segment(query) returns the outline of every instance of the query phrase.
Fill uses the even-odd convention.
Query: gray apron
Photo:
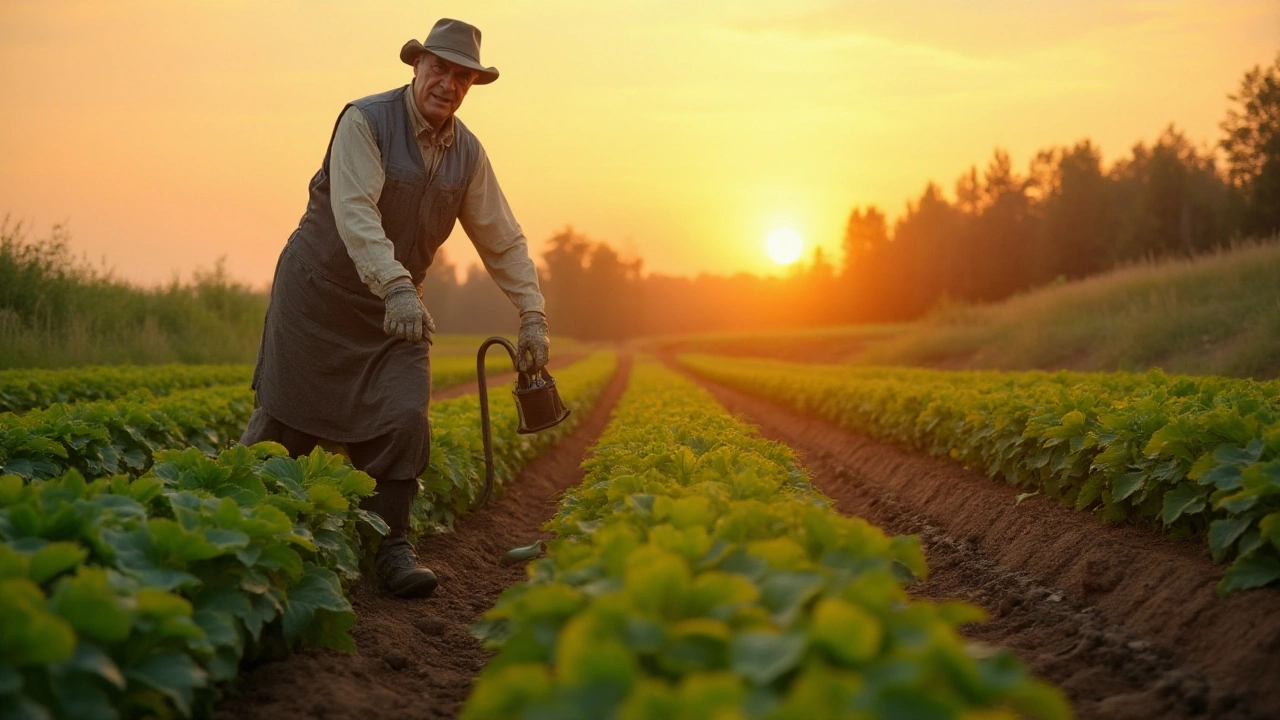
[[[393,432],[400,437],[429,435],[427,415],[430,387],[428,345],[391,338],[383,332],[384,304],[360,279],[336,228],[329,195],[331,139],[322,167],[310,183],[308,209],[282,252],[275,273],[253,384],[261,410],[290,427],[325,440],[345,443],[362,442]],[[386,234],[395,247],[395,255],[419,287],[436,251],[451,232],[479,157],[479,142],[455,117],[453,144],[447,149],[434,175],[426,170],[405,102],[407,86],[350,103],[365,114],[380,149],[386,180],[378,204]]]

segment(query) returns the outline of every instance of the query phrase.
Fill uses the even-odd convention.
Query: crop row
[[[144,400],[178,391],[229,385],[247,386],[252,379],[253,365],[226,365],[97,366],[68,369],[20,369],[0,370],[0,412],[21,413],[61,403],[69,404],[126,398]],[[445,356],[431,359],[433,389],[443,390],[474,380],[476,370],[475,357]],[[495,355],[486,359],[486,371],[492,375],[513,371],[509,359]]]
[[[1095,510],[1108,520],[1160,524],[1176,534],[1206,538],[1215,560],[1234,559],[1218,588],[1222,593],[1280,581],[1280,383],[1210,377],[1168,376],[1157,370],[1140,375],[1128,373],[954,372],[914,369],[863,369],[687,355],[680,361],[693,372],[827,419],[847,429],[937,455],[951,457],[1032,493],[1042,493],[1079,510]]]
[[[152,470],[136,479],[119,476],[86,482],[78,472],[28,484],[15,474],[0,477],[0,717],[10,719],[208,716],[215,683],[234,677],[244,656],[277,657],[299,643],[350,651],[354,615],[341,583],[358,575],[359,521],[385,532],[385,523],[355,506],[374,490],[374,480],[321,450],[296,460],[285,457],[282,446],[265,443],[249,448],[234,446],[213,459],[196,450],[161,452]]]
[[[155,398],[147,388],[134,388],[126,397],[53,406],[20,414],[0,413],[0,473],[16,474],[28,480],[56,477],[72,469],[88,477],[127,474],[138,475],[150,467],[153,455],[159,450],[195,447],[211,455],[238,439],[253,408],[253,394],[244,377],[245,383],[181,391]],[[433,386],[444,388],[474,379],[474,358],[448,357],[433,361]],[[510,361],[503,357],[501,363],[491,358],[486,367],[493,373],[510,371]]]
[[[16,475],[0,476],[0,716],[7,718],[173,716],[206,715],[217,683],[233,678],[243,657],[280,656],[299,643],[349,650],[353,614],[342,585],[359,575],[360,543],[357,522],[385,533],[385,524],[356,505],[374,490],[374,480],[350,467],[342,457],[317,449],[308,458],[288,459],[280,446],[266,442],[249,449],[236,445],[210,459],[201,449],[157,450],[154,468],[134,479],[121,475],[86,483],[79,472],[28,482]],[[475,397],[440,403],[431,413],[441,450],[424,476],[419,519],[437,526],[474,501],[479,448],[466,440],[479,421]],[[536,436],[516,436],[510,399],[500,398],[494,408],[495,455],[501,479],[516,473],[535,451],[558,438],[570,424]],[[615,368],[616,358],[601,354],[566,369],[558,379],[565,402],[583,416]],[[469,478],[469,482],[440,482],[441,478]]]
[[[474,503],[482,490],[485,471],[478,395],[468,395],[432,405],[429,417],[433,428],[430,464],[421,478],[423,489],[415,506],[414,521],[417,528],[451,527],[455,519]],[[566,421],[550,429],[532,434],[517,434],[519,417],[508,387],[490,388],[489,397],[495,479],[498,488],[543,449],[557,442],[584,418],[617,368],[617,357],[614,353],[602,352],[593,354],[556,374],[557,390],[571,414]],[[504,356],[507,371],[511,365]]]
[[[68,369],[13,369],[0,371],[0,412],[20,412],[47,407],[54,404],[115,399],[139,390],[146,390],[159,397],[180,390],[235,384],[249,385],[253,369],[251,365],[163,365],[159,366],[104,366]]]
[[[21,414],[0,414],[0,473],[17,475],[27,480],[53,478],[72,470],[91,478],[122,474],[137,476],[150,467],[157,451],[192,447],[213,455],[239,437],[253,409],[253,393],[247,384],[181,391],[157,399],[133,396],[129,399],[106,400],[54,406]]]
[[[982,619],[982,611],[970,605],[909,600],[903,584],[928,572],[917,537],[890,538],[861,519],[841,516],[812,487],[786,447],[755,437],[718,407],[705,392],[651,363],[639,365],[612,421],[585,464],[587,479],[565,497],[550,527],[558,534],[545,557],[530,566],[528,583],[509,589],[473,630],[499,651],[481,676],[462,714],[466,718],[600,718],[675,720],[681,718],[948,717],[1070,717],[1059,691],[1031,678],[1011,654],[966,645],[956,626]]]
[[[434,390],[443,390],[476,380],[476,358],[472,356],[443,356],[431,358],[432,386]],[[486,372],[489,377],[514,372],[510,358],[503,353],[493,353],[486,358]]]

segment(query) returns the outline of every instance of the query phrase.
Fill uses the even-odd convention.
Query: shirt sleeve
[[[545,313],[545,302],[540,290],[536,268],[528,252],[527,241],[500,188],[486,152],[481,148],[476,171],[468,185],[459,216],[460,223],[475,247],[489,275],[523,315],[529,312]]]
[[[386,237],[377,203],[385,180],[380,154],[371,129],[363,113],[355,107],[349,107],[343,114],[336,128],[330,155],[330,184],[331,204],[338,232],[361,279],[377,297],[384,298],[387,287],[397,280],[410,277],[410,273],[395,259],[393,243]]]

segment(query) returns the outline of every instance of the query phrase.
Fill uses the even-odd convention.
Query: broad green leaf
[[[1280,580],[1280,559],[1274,556],[1262,554],[1256,554],[1249,557],[1240,558],[1228,568],[1218,586],[1218,593],[1225,594],[1233,591],[1261,587]]]
[[[193,615],[193,621],[203,630],[208,641],[217,647],[233,647],[240,651],[244,646],[238,628],[237,618],[230,613],[207,609],[196,611]]]
[[[287,457],[273,457],[262,464],[262,477],[273,479],[299,500],[307,497],[302,485],[305,480],[304,474],[297,460]]]
[[[535,707],[550,700],[554,693],[555,684],[548,666],[529,664],[519,664],[501,668],[494,672],[487,672],[469,698],[462,714],[463,720],[503,720],[520,717],[528,707]]]
[[[192,603],[180,595],[162,589],[145,587],[138,590],[135,602],[135,607],[138,614],[156,618],[168,618],[182,616],[190,616],[193,611]]]
[[[1242,472],[1242,483],[1244,488],[1259,495],[1280,495],[1280,457],[1270,461],[1257,463],[1246,468]]]
[[[163,518],[154,518],[147,521],[147,528],[151,535],[153,549],[157,552],[166,564],[173,562],[178,567],[185,567],[188,563],[212,558],[224,554],[231,554],[231,549],[224,550],[208,540],[203,533],[186,530],[176,522]]]
[[[1103,475],[1095,475],[1084,482],[1077,495],[1074,509],[1082,511],[1088,508],[1100,497],[1104,480]]]
[[[625,588],[635,606],[643,611],[670,618],[676,616],[684,604],[686,595],[692,583],[690,567],[680,556],[670,553],[656,551],[644,559],[634,558],[635,563],[626,569]]]
[[[58,700],[62,716],[79,720],[118,720],[119,714],[113,705],[112,700],[93,676],[84,673],[73,672],[54,676],[52,680],[53,693]]]
[[[306,490],[308,499],[314,504],[317,510],[330,513],[337,513],[346,511],[350,505],[348,500],[336,486],[325,484],[316,484]]]
[[[1190,485],[1182,485],[1164,494],[1162,521],[1167,525],[1171,524],[1184,514],[1194,514],[1203,511],[1206,506],[1205,497],[1200,489]]]
[[[30,665],[39,666],[63,661],[72,657],[76,642],[74,629],[65,619],[49,612],[44,595],[39,587],[28,579],[16,579],[0,580],[0,653],[5,665],[21,667]]]
[[[663,671],[677,675],[685,675],[723,668],[727,662],[728,644],[731,635],[728,626],[721,621],[709,618],[692,618],[671,623],[667,635],[667,643],[658,654],[658,659]]]
[[[194,662],[191,657],[183,653],[169,651],[153,654],[126,669],[125,673],[127,677],[160,692],[170,699],[181,713],[185,716],[191,716],[194,690],[207,684],[207,673]]]
[[[884,633],[880,621],[873,615],[859,607],[839,599],[823,598],[816,603],[812,615],[810,637],[812,642],[825,650],[833,657],[845,664],[854,665],[868,661],[878,655],[883,641]]]
[[[264,546],[257,562],[259,566],[280,572],[283,576],[292,581],[300,580],[304,572],[304,563],[302,557],[291,547],[281,544],[272,544]]]
[[[615,703],[624,697],[634,681],[637,673],[636,663],[632,655],[620,639],[608,633],[600,619],[589,611],[571,619],[560,631],[555,648],[555,669],[558,680],[571,687],[601,686]]]
[[[22,478],[17,475],[9,474],[11,475],[0,475],[0,508],[8,507],[18,501],[23,495],[25,484]]]
[[[1252,518],[1243,518],[1219,519],[1213,521],[1210,526],[1208,536],[1210,547],[1215,560],[1221,562],[1226,556],[1231,547],[1250,526],[1252,522]]]
[[[101,678],[120,690],[124,690],[127,682],[116,663],[100,648],[94,644],[86,642],[80,642],[76,647],[73,657],[66,661],[66,667],[97,676]]]
[[[803,633],[780,633],[748,632],[735,636],[730,648],[731,667],[737,673],[758,684],[769,684],[783,674],[795,668],[803,657],[807,642]]]
[[[688,596],[686,610],[690,616],[710,615],[715,608],[732,608],[741,605],[754,602],[759,598],[760,592],[756,585],[740,575],[713,571],[700,574],[695,578]]]
[[[355,497],[367,497],[374,493],[376,486],[376,481],[371,477],[365,473],[357,470],[349,473],[343,477],[340,486],[341,491],[345,495]]]
[[[352,608],[343,593],[341,585],[336,575],[329,570],[309,565],[296,585],[289,589],[283,616],[283,630],[286,641],[295,642],[313,621],[317,612],[321,610],[326,610],[338,613],[352,613]]]
[[[0,580],[13,579],[29,579],[30,557],[20,552],[9,544],[0,543]]]
[[[1220,490],[1234,490],[1240,488],[1242,484],[1242,472],[1240,466],[1224,464],[1216,466],[1202,475],[1197,481],[1202,485],[1213,485]]]
[[[61,578],[55,586],[50,603],[51,609],[70,623],[78,633],[97,641],[106,643],[123,640],[128,637],[132,622],[131,614],[126,608],[123,600],[109,584],[106,571],[97,567],[80,566],[74,576]]]
[[[751,542],[746,548],[749,553],[765,560],[771,566],[780,570],[798,570],[808,563],[808,557],[803,547],[786,537],[779,537],[768,540]]]
[[[1277,551],[1280,551],[1280,512],[1274,512],[1263,517],[1259,524],[1260,535],[1262,540],[1269,540],[1273,545]]]
[[[1214,451],[1213,456],[1217,463],[1240,466],[1248,465],[1258,461],[1261,457],[1265,445],[1261,438],[1256,438],[1243,447],[1227,445],[1220,446]]]
[[[88,556],[88,550],[73,542],[55,542],[47,545],[31,556],[29,570],[29,577],[35,582],[42,585],[60,574],[67,572],[83,563]]]
[[[806,603],[820,592],[824,583],[823,575],[812,572],[773,572],[760,583],[761,597],[761,605],[769,611],[777,623],[783,627],[789,627],[802,610]]]
[[[1122,501],[1127,499],[1144,486],[1146,479],[1146,474],[1139,472],[1132,472],[1120,475],[1113,480],[1112,487],[1112,497],[1117,501]]]
[[[685,678],[680,684],[677,690],[680,707],[683,711],[682,715],[691,718],[735,718],[740,716],[738,710],[746,700],[747,689],[742,678],[728,672],[717,672],[713,673],[699,673]]]
[[[247,547],[251,539],[247,534],[238,530],[232,530],[219,528],[204,529],[204,538],[212,546],[224,554],[229,551],[233,551]]]

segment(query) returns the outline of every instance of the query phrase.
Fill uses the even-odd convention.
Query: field
[[[499,497],[487,507],[475,506],[484,474],[469,337],[446,339],[434,363],[433,451],[414,516],[419,552],[443,579],[428,601],[402,601],[379,594],[360,571],[376,521],[355,507],[374,483],[323,449],[295,461],[268,444],[246,449],[233,444],[252,406],[247,366],[124,367],[0,372],[0,534],[1,708],[5,717],[462,717],[471,718],[818,717],[1261,718],[1280,702],[1272,667],[1280,641],[1280,384],[1150,373],[1003,373],[813,365],[693,354],[653,357],[580,348],[553,365],[571,421],[543,434],[515,435],[515,407],[500,393],[491,394]],[[508,550],[540,541],[540,559],[503,563]],[[488,363],[495,383],[505,382],[506,357]]]
[[[1190,259],[1170,258],[1135,263],[1074,282],[1058,282],[992,305],[941,304],[923,319],[913,323],[647,338],[637,345],[646,350],[708,353],[871,366],[891,365],[959,369],[1138,371],[1157,366],[1170,372],[1265,379],[1280,377],[1280,282],[1280,239],[1270,237]]]

